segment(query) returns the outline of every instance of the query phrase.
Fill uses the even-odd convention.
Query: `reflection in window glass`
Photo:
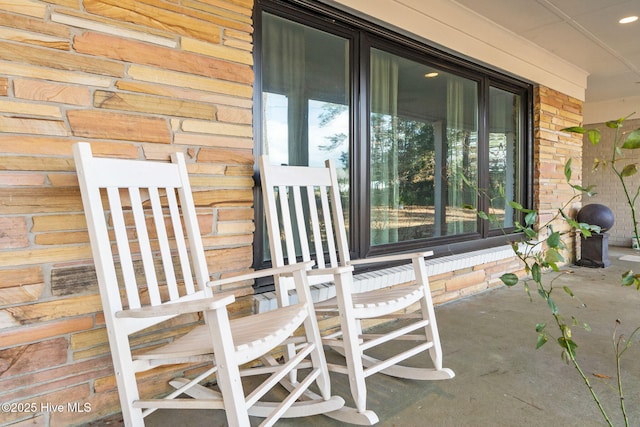
[[[262,49],[263,69],[262,77],[263,93],[263,153],[268,153],[275,162],[295,165],[320,165],[329,155],[341,162],[340,166],[347,167],[348,151],[349,118],[348,55],[348,41],[343,38],[265,13],[263,17],[263,45]]]
[[[349,66],[348,61],[349,41],[343,38],[266,13],[262,14],[262,153],[268,154],[271,162],[275,164],[310,166],[323,166],[326,159],[334,160],[338,174],[346,223],[349,227],[349,177],[350,107]],[[269,260],[268,243],[264,241],[265,260]]]
[[[518,174],[516,158],[517,158],[517,147],[520,140],[520,96],[497,88],[490,87],[489,143],[489,196],[491,200],[490,213],[497,219],[490,224],[492,229],[512,227],[514,223],[514,211],[507,202],[516,200],[515,193],[518,185],[517,178]]]
[[[288,100],[286,96],[278,94],[265,92],[263,95],[263,104],[264,112],[263,117],[264,123],[262,133],[266,150],[264,152],[269,154],[271,161],[275,164],[289,164],[288,135],[287,113],[288,109]]]
[[[377,49],[371,49],[370,122],[370,228],[371,246],[472,232],[477,231],[477,219],[471,211],[462,209],[464,205],[476,206],[477,160],[477,83]]]

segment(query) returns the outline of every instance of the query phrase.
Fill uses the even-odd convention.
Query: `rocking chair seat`
[[[420,300],[423,296],[423,288],[414,283],[390,288],[376,289],[378,290],[352,294],[354,312],[358,318],[374,318],[390,314],[407,307]],[[317,312],[322,311],[338,311],[338,305],[337,296],[314,304]]]
[[[232,319],[230,325],[239,365],[253,360],[262,355],[272,347],[274,342],[282,342],[298,328],[307,313],[307,305],[302,303],[285,307],[279,310],[275,310],[247,317]],[[213,348],[210,336],[210,329],[204,324],[193,329],[186,334],[163,346],[133,356],[133,360],[145,360],[168,359],[178,360],[183,359],[187,362],[193,362],[193,357],[200,356],[213,360]]]

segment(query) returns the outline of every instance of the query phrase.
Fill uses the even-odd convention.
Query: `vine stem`
[[[609,427],[614,427],[605,409],[602,405],[596,392],[593,388],[588,378],[584,372],[575,356],[573,349],[567,344],[566,352],[575,368],[583,380],[602,415]],[[554,313],[553,316],[560,331],[566,342],[570,341],[571,337],[567,335],[566,331],[561,320],[558,315]],[[541,283],[539,283],[540,287]]]
[[[561,334],[565,344],[562,346],[565,350],[574,367],[577,371],[588,389],[591,396],[598,408],[602,416],[609,427],[615,427],[610,419],[597,394],[583,370],[575,355],[574,351],[570,344],[571,340],[570,329],[566,327],[558,313],[552,310],[552,315]],[[534,280],[538,288],[541,292],[539,292],[548,303],[551,299],[551,294],[554,288],[552,283],[547,291],[541,280]],[[532,270],[532,268],[527,261],[530,255],[520,253],[516,255],[526,264],[528,272]],[[619,355],[616,360],[619,361]],[[548,222],[545,226],[548,226]]]
[[[632,221],[634,226],[634,233],[636,241],[640,243],[640,237],[638,229],[638,225],[637,214],[635,206],[635,202],[638,198],[640,194],[640,186],[637,190],[633,198],[632,198],[630,194],[623,176],[616,166],[617,155],[616,155],[619,149],[618,145],[620,128],[619,127],[614,131],[616,132],[613,147],[613,152],[612,159],[611,163],[612,169],[618,178],[622,186],[627,202],[627,203],[630,208],[632,217]]]
[[[624,339],[622,335],[616,340],[617,333],[617,329],[621,322],[617,318],[613,336],[613,342],[616,359],[616,368],[618,391],[620,402],[621,412],[625,422],[625,426],[629,427],[629,421],[626,409],[622,385],[621,362],[622,355],[629,348],[634,337],[640,330],[640,327],[636,328],[632,333],[627,342],[622,350],[620,350],[620,346]]]
[[[620,354],[619,350],[622,337],[620,337],[615,345],[616,361],[616,370],[618,391],[621,411],[624,419],[625,425],[627,427],[629,426],[629,422],[626,410],[623,391],[622,384],[621,367],[620,358]],[[614,340],[615,338],[615,331],[614,333]]]

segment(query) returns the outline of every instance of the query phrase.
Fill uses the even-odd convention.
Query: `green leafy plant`
[[[569,271],[562,271],[559,266],[565,262],[564,253],[567,248],[564,242],[568,238],[572,238],[576,232],[587,238],[601,231],[599,226],[581,223],[571,217],[567,212],[572,205],[585,194],[589,196],[594,195],[593,186],[585,187],[572,183],[572,160],[568,159],[564,168],[564,175],[566,182],[573,190],[573,196],[560,207],[552,218],[545,223],[539,223],[539,216],[536,210],[526,208],[514,201],[507,202],[518,213],[523,222],[515,221],[515,232],[523,235],[522,241],[512,243],[513,250],[524,266],[525,277],[521,278],[517,274],[511,273],[504,274],[501,279],[504,284],[510,287],[522,282],[528,295],[532,298],[531,287],[546,302],[553,320],[551,328],[544,322],[536,324],[537,341],[536,348],[540,348],[553,339],[562,350],[562,359],[574,366],[607,424],[613,426],[612,422],[599,397],[581,366],[577,356],[578,344],[574,341],[572,328],[578,327],[590,331],[588,323],[580,321],[573,316],[567,318],[563,315],[555,297],[560,292],[575,300],[579,299],[568,286],[562,285],[561,277]],[[638,238],[638,226],[634,204],[640,193],[640,185],[633,194],[624,178],[631,176],[637,172],[637,164],[625,165],[621,170],[616,164],[620,162],[621,150],[640,148],[640,130],[627,134],[625,142],[619,145],[620,129],[625,119],[608,122],[607,126],[617,130],[614,151],[610,162],[622,184],[633,214],[636,236]],[[622,356],[629,348],[633,338],[640,330],[635,329],[628,340],[618,333],[618,321],[614,330],[612,342],[614,347],[620,408],[626,426],[630,426],[626,410],[620,362]],[[600,143],[600,133],[596,130],[589,130],[579,127],[564,129],[568,132],[586,133],[594,144]],[[628,271],[622,275],[622,285],[634,285],[640,290],[640,276]],[[479,217],[499,226],[500,222],[496,215],[482,211],[468,205],[464,208],[474,210]],[[556,231],[553,225],[563,221],[571,227],[565,231]],[[489,198],[489,205],[493,207],[493,201],[484,191],[483,197]],[[550,276],[544,272],[554,272],[558,274]],[[473,185],[466,179],[466,185]],[[497,198],[503,200],[503,194]]]
[[[628,206],[630,210],[636,241],[640,242],[639,225],[639,218],[636,203],[640,195],[640,184],[634,185],[629,178],[638,173],[638,163],[634,161],[629,162],[624,155],[625,150],[635,150],[640,148],[640,129],[636,129],[629,132],[622,131],[625,121],[635,113],[633,113],[625,117],[609,121],[605,123],[606,127],[615,130],[614,140],[612,146],[611,156],[608,160],[604,159],[595,159],[593,167],[596,170],[602,167],[610,166],[621,185]],[[562,129],[562,131],[582,134],[587,136],[588,140],[594,145],[598,145],[602,138],[602,134],[598,128],[586,128],[578,126]],[[627,275],[622,283],[627,286],[634,285],[640,290],[640,282],[639,277]]]

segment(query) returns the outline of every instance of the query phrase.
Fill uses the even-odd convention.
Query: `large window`
[[[256,153],[269,153],[272,163],[320,166],[330,157],[339,167],[351,248],[354,258],[426,247],[441,253],[461,252],[504,243],[504,235],[518,219],[507,202],[514,200],[526,206],[530,183],[527,177],[527,156],[529,144],[530,85],[451,56],[340,12],[324,10],[316,5],[313,11],[286,3],[264,0],[258,3],[255,19],[258,30],[256,37]],[[258,206],[256,251],[257,265],[269,259]],[[468,206],[491,212],[496,222],[482,221]]]
[[[478,82],[447,72],[441,69],[372,47],[368,50],[370,55],[369,104],[369,148],[368,153],[370,176],[370,244],[374,246],[477,232],[478,223],[473,212],[462,208],[466,205],[475,205],[478,173]]]

